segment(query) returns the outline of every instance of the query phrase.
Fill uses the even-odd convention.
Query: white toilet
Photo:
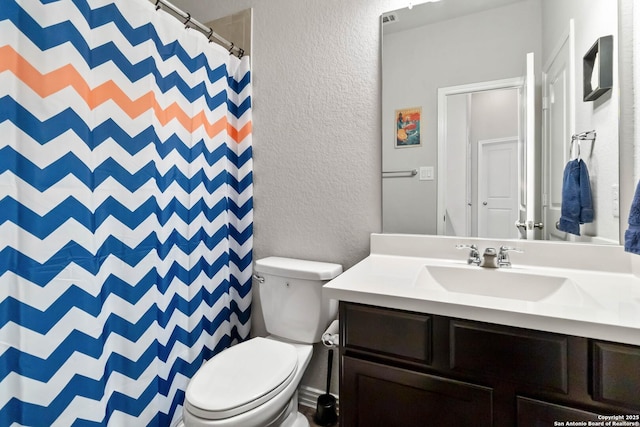
[[[322,298],[322,285],[342,272],[342,266],[335,264],[276,257],[268,257],[255,262],[254,272],[259,282],[259,292],[266,329],[270,335],[266,338],[257,337],[233,346],[210,359],[197,371],[187,387],[183,412],[184,427],[229,427],[233,426],[250,427],[309,427],[306,418],[297,411],[297,388],[312,355],[312,344],[319,342],[325,329],[337,313],[337,302]]]

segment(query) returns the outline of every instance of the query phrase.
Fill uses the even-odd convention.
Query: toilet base
[[[280,427],[311,427],[306,417],[302,413],[298,412],[293,412],[283,423]],[[184,423],[181,419],[176,427],[185,427]]]
[[[302,413],[298,412],[295,412],[290,415],[280,427],[311,427],[306,417]]]
[[[306,417],[298,411],[298,391],[296,390],[286,406],[282,408],[281,412],[267,424],[256,425],[252,424],[252,427],[311,427]],[[241,425],[231,419],[221,420],[209,420],[195,419],[190,422],[199,427],[213,426],[234,426],[243,427],[247,426],[246,421]],[[181,420],[176,427],[186,427],[185,423]]]

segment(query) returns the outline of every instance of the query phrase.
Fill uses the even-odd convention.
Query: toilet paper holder
[[[334,319],[329,326],[325,331],[322,336],[322,342],[325,347],[331,348],[335,348],[339,346],[339,319]]]

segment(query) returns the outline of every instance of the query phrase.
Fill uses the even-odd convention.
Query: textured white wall
[[[172,2],[203,23],[248,8],[253,8],[253,52],[252,59],[254,136],[254,258],[271,255],[286,256],[340,263],[347,269],[367,255],[369,234],[381,230],[380,127],[380,60],[379,56],[380,32],[378,21],[380,13],[400,5],[399,1],[384,0],[375,1],[363,0],[343,2],[320,0],[301,1],[287,0],[177,0]]]
[[[633,45],[633,75],[634,87],[638,87],[640,83],[640,43],[636,42]],[[633,7],[633,2],[629,7],[623,10],[623,12],[628,12],[628,9],[632,9],[632,16],[633,40],[640,40],[640,7]],[[634,153],[634,158],[635,180],[640,179],[640,144],[637,144]],[[640,105],[640,90],[635,90],[633,96],[634,105]],[[640,140],[640,126],[636,126],[635,133],[635,140]],[[635,121],[640,123],[640,108],[634,114]]]
[[[637,181],[640,176],[640,144],[635,143],[640,137],[636,123],[640,122],[640,111],[636,106],[640,99],[637,95],[638,91],[634,90],[640,82],[640,45],[637,41],[640,34],[640,7],[634,4],[635,0],[619,0],[619,32],[618,43],[620,55],[619,70],[620,90],[619,94],[621,109],[620,113],[619,140],[620,152],[619,156],[620,170],[620,225],[621,241],[623,241],[629,212]]]
[[[409,0],[268,0],[170,0],[177,6],[203,23],[253,7],[252,80],[253,84],[254,202],[254,259],[274,255],[340,263],[346,269],[369,254],[369,233],[381,231],[380,74],[380,34],[379,17],[383,12],[406,6]],[[319,344],[301,384],[324,390],[326,366],[326,352]],[[261,336],[265,333],[257,293],[254,293],[252,332]],[[336,353],[332,390],[336,393],[338,381]]]

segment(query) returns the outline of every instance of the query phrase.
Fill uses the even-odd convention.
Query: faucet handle
[[[478,246],[475,244],[457,244],[455,249],[469,249],[470,251],[470,257],[479,257],[479,253]]]
[[[508,252],[514,252],[523,253],[524,251],[518,248],[506,246],[507,245],[504,245],[500,247],[499,250],[501,254],[505,254]]]
[[[467,263],[470,264],[474,264],[479,265],[481,260],[480,261],[480,256],[477,245],[473,244],[457,244],[455,249],[468,249],[470,250],[468,260],[467,258]]]
[[[498,257],[498,267],[511,267],[511,263],[509,257],[508,252],[514,252],[523,253],[523,250],[513,247],[511,247],[504,245],[500,247]]]
[[[456,249],[463,249],[467,248],[473,250],[478,250],[478,246],[474,244],[456,244]]]

